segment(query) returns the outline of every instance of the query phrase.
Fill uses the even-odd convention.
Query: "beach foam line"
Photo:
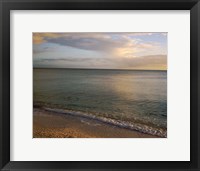
[[[80,111],[76,111],[64,109],[58,109],[54,108],[43,107],[44,110],[61,114],[70,115],[75,116],[82,117],[95,120],[108,124],[116,126],[123,128],[129,129],[143,133],[152,135],[165,138],[167,137],[167,131],[160,129],[151,127],[143,124],[135,123],[131,123],[126,121],[122,121],[109,118],[102,117],[100,116],[96,116],[92,114],[88,113],[85,113]]]

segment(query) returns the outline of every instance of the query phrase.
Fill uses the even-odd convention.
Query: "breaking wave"
[[[47,111],[53,112],[61,114],[70,115],[75,116],[82,117],[95,120],[112,125],[117,126],[119,127],[128,129],[137,131],[143,133],[152,135],[165,138],[167,137],[167,131],[162,129],[156,128],[146,125],[138,123],[133,123],[126,121],[118,120],[104,117],[100,116],[96,116],[90,113],[83,112],[79,111],[68,110],[64,109],[55,109],[46,107],[42,108]]]

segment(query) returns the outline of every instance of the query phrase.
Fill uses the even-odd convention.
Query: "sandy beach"
[[[77,116],[68,115],[60,114],[56,112],[48,111],[44,109],[40,108],[34,108],[33,113],[33,138],[161,138],[154,136],[150,135],[141,133],[140,132],[127,129],[104,123],[100,121],[95,120]]]

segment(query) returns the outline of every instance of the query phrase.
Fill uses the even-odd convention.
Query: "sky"
[[[148,32],[141,33],[139,32],[107,32],[96,32],[68,33],[44,33],[35,32],[33,35],[33,68],[79,68],[112,69],[128,69],[151,70],[167,70],[167,33],[155,32],[154,33]]]

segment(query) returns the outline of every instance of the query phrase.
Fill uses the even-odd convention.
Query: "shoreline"
[[[156,136],[139,132],[139,131],[132,130],[125,128],[120,127],[99,121],[91,118],[87,118],[79,116],[69,115],[71,114],[65,114],[53,111],[48,111],[44,109],[34,107],[33,110],[33,138],[164,138],[162,137]]]

